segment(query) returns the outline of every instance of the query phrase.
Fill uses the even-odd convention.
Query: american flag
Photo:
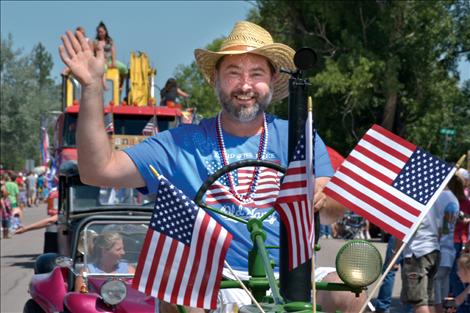
[[[152,136],[158,133],[158,129],[156,117],[154,116],[148,121],[143,130],[142,133],[145,136]]]
[[[108,133],[114,133],[113,112],[112,114],[111,112],[104,115],[104,117],[105,131]]]
[[[41,127],[41,134],[42,140],[40,148],[41,152],[42,161],[44,166],[48,167],[50,159],[49,150],[49,138],[47,130],[45,127]]]
[[[314,187],[313,153],[314,131],[312,125],[312,117],[310,111],[305,126],[305,134],[302,134],[296,146],[293,158],[289,165],[286,173],[283,179],[278,197],[274,206],[287,230],[289,258],[289,271],[308,261],[312,256],[312,250],[314,239],[313,210],[312,210]]]
[[[215,309],[217,305],[217,299],[225,256],[233,237],[202,209],[164,178],[160,176],[160,183],[156,198],[154,210],[138,262],[132,286],[142,292],[167,302],[174,304],[210,309]]]
[[[324,190],[325,194],[333,198],[356,213],[362,216],[394,236],[406,243],[410,238],[449,180],[455,172],[455,168],[451,166],[405,140],[377,125],[373,125],[366,133],[335,174]]]

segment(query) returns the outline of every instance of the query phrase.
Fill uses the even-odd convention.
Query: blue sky
[[[57,48],[61,43],[60,36],[67,30],[73,30],[80,25],[84,27],[88,37],[95,37],[96,27],[101,20],[105,23],[116,44],[117,58],[128,65],[131,51],[141,51],[146,52],[153,66],[157,68],[156,84],[161,87],[168,78],[172,76],[177,65],[182,64],[188,65],[194,60],[193,51],[197,48],[202,48],[215,39],[228,34],[236,21],[245,19],[252,4],[244,1],[161,1],[155,2],[143,1],[7,1],[1,0],[1,33],[3,39],[10,32],[13,36],[14,48],[22,48],[29,53],[38,42],[42,42],[53,57],[54,65],[52,76],[58,78],[63,67]]]
[[[194,60],[193,52],[195,48],[203,48],[214,39],[228,34],[236,21],[244,19],[253,4],[245,1],[159,1],[155,2],[143,1],[1,1],[1,30],[2,38],[11,32],[15,48],[22,48],[28,54],[38,42],[42,42],[53,57],[54,65],[52,76],[58,79],[63,66],[58,53],[58,47],[61,43],[60,36],[68,29],[73,30],[80,25],[85,28],[88,36],[94,37],[97,24],[103,19],[116,43],[118,59],[127,64],[131,51],[142,51],[147,53],[153,66],[157,68],[157,85],[161,87],[168,78],[172,76],[177,65],[181,64],[188,65]],[[463,79],[470,79],[470,62],[461,62],[459,68]]]

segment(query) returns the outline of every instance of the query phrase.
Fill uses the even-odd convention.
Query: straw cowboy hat
[[[236,23],[232,31],[229,35],[223,42],[218,52],[201,49],[196,49],[194,52],[197,64],[206,80],[212,85],[214,85],[215,64],[225,55],[233,55],[251,53],[266,57],[278,73],[280,68],[295,69],[293,58],[295,51],[288,46],[280,43],[274,43],[270,34],[263,28],[250,22],[245,21],[241,21]],[[288,95],[288,84],[289,76],[285,74],[280,74],[273,80],[273,94],[272,101],[276,101],[281,100]]]

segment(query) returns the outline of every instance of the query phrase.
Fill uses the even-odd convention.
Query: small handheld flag
[[[405,140],[377,125],[373,125],[366,133],[340,167],[324,189],[324,193],[404,242],[408,242],[416,229],[450,179],[454,174],[455,168]]]
[[[296,146],[293,160],[289,163],[287,171],[283,179],[278,197],[274,206],[287,230],[289,258],[289,271],[308,261],[312,256],[312,248],[314,243],[313,212],[314,176],[313,167],[313,149],[311,146],[314,141],[313,137],[315,132],[312,125],[312,112],[309,110],[305,128],[305,134],[302,134]]]
[[[210,309],[215,309],[217,305],[217,299],[225,256],[233,236],[166,179],[160,175],[151,167],[152,171],[160,181],[153,213],[138,262],[132,286],[142,292],[167,302],[174,304]]]

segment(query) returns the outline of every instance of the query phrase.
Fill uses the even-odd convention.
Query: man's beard
[[[216,95],[223,108],[231,117],[240,122],[248,122],[252,121],[259,115],[265,111],[269,105],[272,99],[272,86],[270,86],[269,93],[265,96],[261,98],[258,93],[254,92],[254,96],[256,100],[255,104],[246,107],[244,106],[237,107],[233,102],[232,96],[243,95],[247,95],[248,93],[238,89],[229,94],[222,91],[219,80],[216,80],[215,87]],[[248,92],[252,94],[252,91]]]

